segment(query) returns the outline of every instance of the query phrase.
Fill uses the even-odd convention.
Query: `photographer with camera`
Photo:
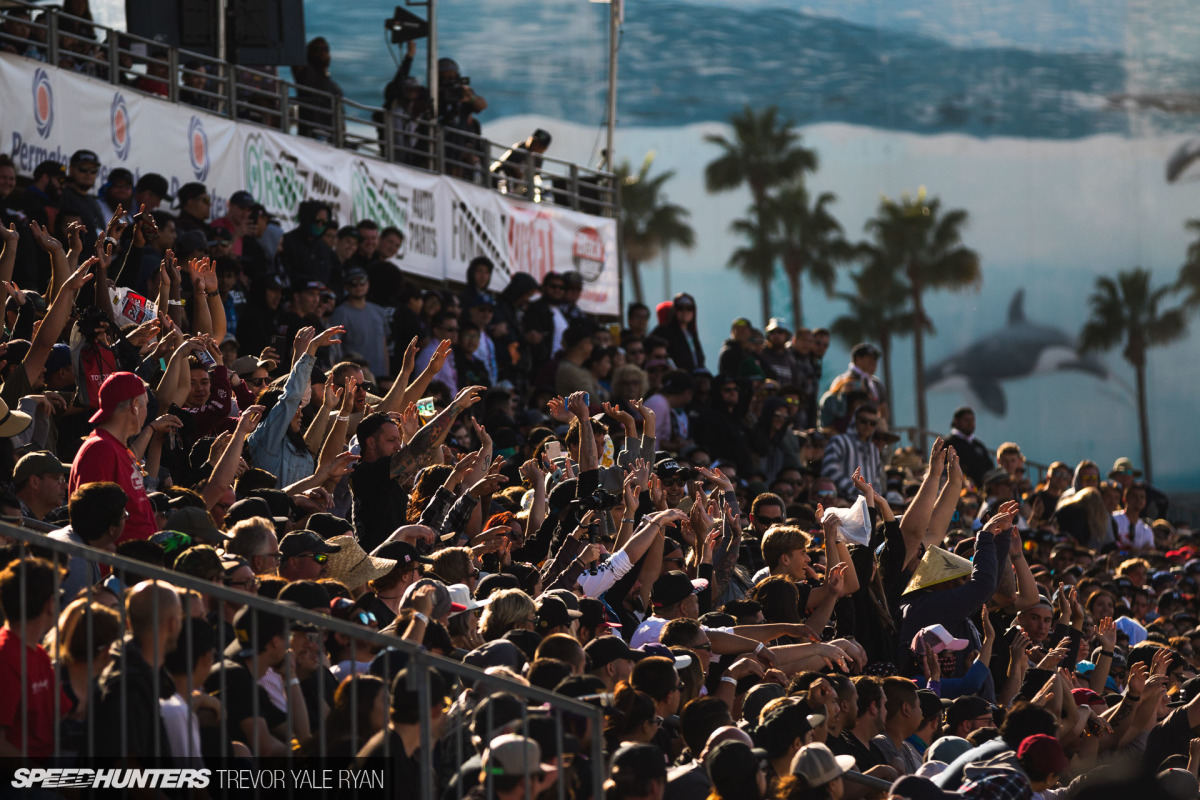
[[[405,54],[393,78],[385,87],[383,107],[392,118],[394,161],[424,168],[429,168],[428,159],[432,151],[429,137],[432,112],[429,90],[410,74],[417,48],[415,40],[408,40]],[[375,121],[380,123],[379,134],[381,143],[386,142],[386,130],[382,113],[376,112]]]
[[[481,133],[481,126],[474,115],[485,110],[488,106],[486,99],[474,93],[469,77],[461,75],[457,62],[449,58],[439,58],[438,63],[438,122],[446,131],[446,158],[449,164],[446,172],[457,177],[466,177],[480,165],[481,159],[478,143],[453,131],[465,131],[478,137]]]

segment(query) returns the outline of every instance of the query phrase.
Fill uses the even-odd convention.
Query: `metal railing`
[[[401,110],[368,105],[279,77],[274,68],[254,69],[160,43],[63,13],[59,8],[37,6],[25,0],[7,0],[0,13],[0,47],[101,79],[134,91],[156,96],[209,113],[322,141],[357,154],[456,178],[535,202],[551,203],[594,215],[617,217],[620,198],[613,174],[494,142],[469,130],[445,126],[426,116],[412,116]],[[32,19],[18,20],[11,16],[14,9],[26,9]],[[24,35],[11,32],[12,21],[29,28]]]
[[[419,699],[420,733],[420,788],[385,786],[391,796],[441,800],[433,757],[435,721],[431,676],[437,670],[449,685],[468,683],[476,689],[509,693],[523,700],[526,707],[519,722],[510,724],[510,732],[528,734],[531,706],[549,715],[554,726],[555,752],[543,752],[543,760],[559,759],[566,752],[567,718],[590,726],[590,751],[578,755],[591,761],[592,797],[603,797],[603,708],[530,686],[430,653],[418,644],[359,625],[198,578],[75,543],[49,538],[42,533],[0,522],[0,539],[16,540],[17,560],[28,566],[34,556],[62,563],[75,558],[110,570],[108,579],[88,586],[76,596],[85,599],[90,610],[83,613],[87,654],[100,653],[91,604],[105,600],[112,607],[113,598],[103,597],[106,592],[115,595],[116,608],[122,615],[122,630],[132,631],[114,642],[113,656],[127,659],[134,636],[141,634],[125,615],[125,599],[138,581],[157,581],[174,590],[199,594],[206,607],[211,606],[216,639],[215,667],[228,643],[224,630],[230,606],[253,609],[250,626],[253,655],[245,659],[253,677],[269,671],[259,669],[272,636],[264,642],[257,634],[264,614],[284,620],[283,643],[294,651],[293,626],[300,626],[310,642],[321,642],[321,664],[314,673],[318,710],[330,701],[320,669],[325,666],[324,643],[330,634],[340,634],[348,638],[353,662],[355,641],[388,649],[390,655],[407,660],[408,691],[415,691]],[[119,741],[99,742],[95,715],[89,704],[76,750],[64,741],[62,694],[55,686],[53,751],[50,759],[36,758],[30,753],[30,734],[35,730],[28,703],[23,703],[19,721],[22,763],[32,766],[60,765],[68,767],[112,766],[113,753],[131,755],[126,741],[134,726],[147,724],[147,719],[129,719],[129,671],[127,663],[120,671]],[[330,742],[324,714],[310,721],[311,737],[302,752],[292,736],[297,730],[296,710],[290,702],[286,707],[285,757],[301,767],[331,755],[330,747],[346,741]],[[152,753],[137,753],[138,763],[121,766],[198,765],[179,760],[154,726]],[[29,622],[39,617],[27,604],[27,598],[37,590],[27,582],[28,568],[20,570],[20,620],[8,620],[8,627],[26,642]],[[228,755],[232,750],[224,703],[229,696],[226,669],[217,670],[217,697],[222,700],[217,752]],[[59,647],[67,646],[59,610],[75,598],[62,597],[62,570],[55,570],[52,597],[57,599],[53,623],[47,634]],[[358,752],[367,742],[358,738],[358,682],[347,676],[350,686],[350,752]],[[450,737],[455,770],[471,757],[459,726],[444,732]],[[182,648],[191,666],[197,663],[191,628],[186,627],[175,648]],[[151,610],[153,632],[172,610],[162,608],[156,595]],[[164,670],[152,669],[152,698],[163,697]],[[89,656],[86,666],[86,686],[95,687],[102,676]],[[250,716],[261,718],[260,693],[261,679],[255,679]],[[308,787],[284,785],[288,797],[311,792]],[[27,659],[21,667],[20,687],[29,687]],[[390,761],[390,737],[383,736],[384,762]],[[567,800],[567,786],[559,780],[557,798]],[[249,767],[272,762],[255,753]],[[60,682],[68,672],[66,665],[55,663]],[[353,796],[357,793],[338,787],[332,796]],[[189,671],[184,694],[190,697],[194,688]],[[249,765],[244,760],[221,762],[241,769]],[[467,791],[460,780],[456,782],[460,799]],[[190,602],[181,609],[185,619],[191,611]],[[212,758],[205,752],[205,766],[212,766]],[[163,653],[146,653],[160,661]],[[388,715],[385,711],[384,731],[388,731]],[[487,730],[500,728],[489,723]]]

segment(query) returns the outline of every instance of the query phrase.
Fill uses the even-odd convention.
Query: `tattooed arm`
[[[419,430],[410,441],[392,456],[390,474],[392,479],[407,486],[419,470],[431,462],[434,452],[441,446],[458,415],[480,400],[485,387],[473,386],[461,390],[450,405]]]

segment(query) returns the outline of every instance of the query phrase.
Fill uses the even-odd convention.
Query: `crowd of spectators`
[[[450,798],[591,797],[591,776],[602,774],[607,798],[970,798],[1195,797],[1200,766],[1199,553],[1187,526],[1172,524],[1169,500],[1122,457],[1106,474],[1094,461],[1056,462],[1036,477],[1019,444],[983,445],[972,409],[960,408],[927,453],[898,446],[874,345],[857,345],[844,372],[825,371],[829,332],[736,318],[711,371],[691,294],[628,309],[624,326],[605,327],[579,309],[579,273],[497,276],[489,259],[475,258],[460,292],[418,289],[403,273],[402,234],[368,219],[341,225],[323,203],[307,200],[287,232],[244,190],[215,218],[206,186],[186,183],[172,197],[162,176],[111,171],[98,188],[98,154],[80,149],[65,165],[45,161],[21,188],[11,162],[0,157],[0,282],[8,296],[0,355],[0,511],[2,521],[280,603],[258,612],[159,580],[127,584],[90,559],[5,539],[0,576],[0,752],[43,763],[88,752],[117,763],[144,764],[163,743],[175,760],[324,753],[358,769],[385,762],[400,786]],[[417,646],[491,674],[472,685],[429,670],[420,694],[400,653]],[[518,683],[603,707],[602,730],[526,705]],[[297,606],[403,641],[396,649],[286,623]],[[422,719],[429,719],[434,752],[422,752]],[[434,786],[422,786],[421,763],[432,763]]]

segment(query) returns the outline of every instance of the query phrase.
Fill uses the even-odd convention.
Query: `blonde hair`
[[[765,534],[761,543],[761,550],[763,558],[770,570],[775,569],[782,557],[798,549],[807,549],[811,542],[811,538],[807,533],[797,526],[789,525],[773,525]]]
[[[626,399],[635,399],[646,396],[649,391],[649,379],[647,373],[641,368],[636,365],[627,363],[615,369],[611,377],[611,383],[615,400]],[[634,398],[625,398],[620,396],[618,388],[629,375],[636,377],[640,382],[639,394]]]
[[[1021,450],[1020,446],[1014,442],[1005,442],[999,446],[996,452],[997,462],[1003,455],[1015,454],[1021,457],[1022,462],[1025,462],[1025,457]]]
[[[1134,557],[1126,560],[1119,565],[1115,572],[1116,577],[1126,576],[1133,569],[1139,566],[1143,568],[1149,573],[1151,569],[1151,565],[1145,559]]]
[[[450,547],[437,551],[431,558],[430,569],[448,585],[466,584],[472,569],[472,553],[470,549],[465,547]]]
[[[535,615],[536,607],[530,596],[520,589],[503,589],[491,595],[491,603],[483,610],[479,623],[479,631],[486,642],[503,637],[505,633],[516,628]]]

